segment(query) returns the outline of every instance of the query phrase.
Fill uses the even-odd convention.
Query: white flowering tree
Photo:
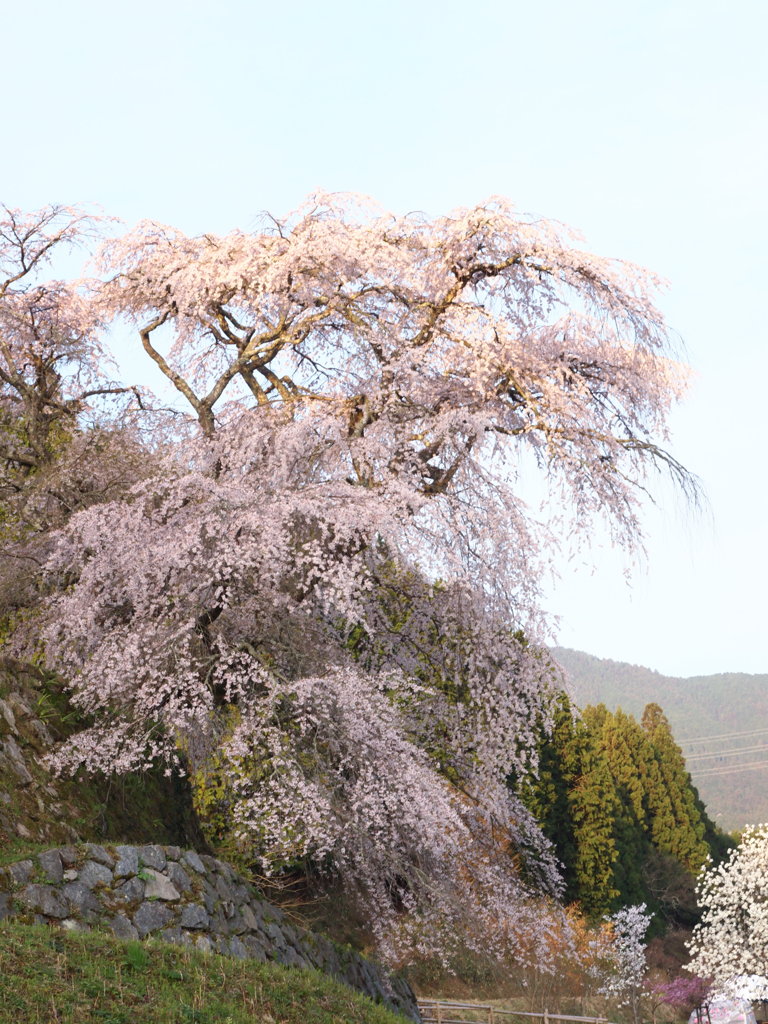
[[[731,850],[726,860],[717,866],[710,862],[703,868],[698,881],[697,892],[699,903],[703,910],[701,921],[695,928],[689,947],[691,959],[686,968],[695,974],[712,979],[714,992],[751,999],[765,999],[768,995],[768,851],[768,823],[746,829],[738,846]]]
[[[88,509],[72,518],[50,563],[46,656],[71,679],[73,698],[95,723],[54,756],[57,767],[127,771],[159,759],[224,778],[226,814],[238,838],[268,870],[304,859],[339,872],[370,910],[385,952],[395,955],[396,935],[422,951],[443,951],[458,934],[479,947],[544,955],[548,926],[530,901],[535,892],[559,893],[554,858],[506,780],[533,769],[537,721],[545,720],[558,675],[529,638],[539,636],[538,563],[550,544],[518,494],[519,475],[537,467],[580,531],[602,516],[618,541],[631,545],[639,536],[638,510],[649,467],[666,467],[687,488],[691,480],[664,448],[666,414],[683,389],[685,374],[669,354],[664,323],[652,300],[656,279],[634,266],[586,254],[560,226],[522,218],[504,200],[435,220],[387,215],[356,197],[318,196],[288,221],[269,221],[260,232],[193,238],[149,222],[103,249],[99,315],[133,320],[142,348],[189,406],[197,432],[180,432],[156,472],[124,498]]]
[[[646,904],[640,904],[623,908],[606,919],[609,928],[596,938],[591,951],[596,963],[595,973],[599,984],[599,993],[629,1006],[635,1024],[640,1020],[640,1002],[643,992],[643,984],[647,970],[645,937],[653,915],[646,912]]]

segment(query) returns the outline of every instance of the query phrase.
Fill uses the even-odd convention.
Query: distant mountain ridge
[[[600,658],[568,648],[554,647],[551,652],[567,673],[570,693],[577,706],[603,703],[614,711],[618,706],[639,719],[646,704],[654,702],[661,706],[686,757],[688,769],[711,816],[726,831],[742,829],[746,824],[768,821],[768,765],[750,770],[734,770],[739,764],[768,762],[768,674],[725,673],[687,678],[668,677],[648,668]],[[750,753],[730,753],[749,747]],[[733,733],[752,733],[748,736],[734,737]],[[705,742],[691,742],[705,737],[712,737]]]

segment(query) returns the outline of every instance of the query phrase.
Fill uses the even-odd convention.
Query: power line
[[[693,779],[694,785],[701,777],[713,777],[738,773],[743,771],[756,770],[768,767],[768,761],[764,762],[759,762],[742,766],[733,766],[706,770],[698,773]]]
[[[768,760],[761,762],[755,762],[744,765],[725,766],[707,769],[696,772],[694,782],[698,779],[703,777],[729,774],[747,770],[753,770],[768,767]]]
[[[768,727],[758,729],[739,732],[731,732],[693,738],[677,739],[678,745],[698,743],[708,742],[713,740],[734,739],[739,737],[743,737],[768,733]]]
[[[757,746],[742,747],[719,751],[688,755],[685,758],[686,762],[694,760],[709,759],[728,756],[735,754],[751,753],[760,751],[768,753],[768,746],[764,743]]]

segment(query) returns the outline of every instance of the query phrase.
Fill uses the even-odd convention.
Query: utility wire
[[[758,769],[768,767],[768,760],[761,762],[755,762],[742,765],[724,766],[715,768],[711,768],[696,772],[694,780],[704,777],[730,774],[742,771]]]
[[[758,729],[739,732],[731,732],[693,738],[676,739],[677,744],[681,746],[688,744],[701,743],[716,740],[733,739],[743,737],[768,733],[768,727]]]
[[[751,753],[760,751],[768,754],[768,747],[764,742],[762,745],[727,749],[714,752],[709,752],[697,754],[693,754],[685,756],[686,763],[695,760],[709,759],[728,756],[735,754]]]

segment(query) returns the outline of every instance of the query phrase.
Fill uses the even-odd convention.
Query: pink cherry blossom
[[[143,349],[191,409],[198,431],[179,430],[161,450],[155,445],[129,493],[78,511],[60,532],[47,567],[44,639],[48,661],[69,679],[74,701],[94,722],[49,759],[60,770],[126,771],[160,761],[197,770],[216,759],[227,768],[233,832],[266,872],[306,858],[339,874],[369,909],[383,952],[394,960],[414,950],[445,953],[457,939],[505,954],[523,949],[540,960],[557,925],[559,883],[553,853],[506,780],[535,771],[537,731],[562,680],[541,645],[540,580],[556,540],[519,497],[520,477],[534,470],[546,481],[573,531],[588,534],[596,518],[605,520],[618,543],[636,543],[647,468],[666,467],[683,487],[696,490],[689,476],[663,447],[668,411],[685,386],[686,371],[671,357],[665,325],[653,302],[656,278],[634,266],[584,253],[562,226],[522,217],[503,199],[437,219],[390,216],[359,197],[318,195],[285,221],[266,221],[258,232],[191,238],[150,222],[103,247],[98,264],[105,280],[89,297],[91,316],[132,321]]]

